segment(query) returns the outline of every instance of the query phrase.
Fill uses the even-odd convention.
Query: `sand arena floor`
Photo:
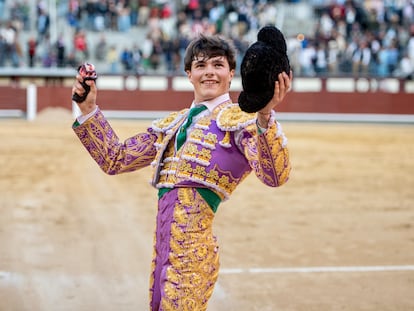
[[[283,127],[288,138],[293,168],[290,181],[279,189],[265,188],[252,176],[242,183],[231,199],[220,206],[216,216],[215,231],[220,243],[221,274],[208,310],[216,311],[290,311],[330,311],[334,310],[365,311],[401,311],[414,310],[414,125],[310,123],[284,122]],[[149,186],[150,170],[146,169],[125,175],[105,176],[89,156],[71,130],[72,117],[69,112],[56,109],[45,110],[34,122],[16,119],[0,119],[0,311],[80,311],[147,310],[148,298],[147,292],[156,206],[156,192]],[[112,125],[123,140],[144,129],[150,121],[113,120]]]

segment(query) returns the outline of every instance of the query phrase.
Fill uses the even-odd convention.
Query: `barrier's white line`
[[[220,270],[220,274],[255,274],[266,273],[270,274],[275,273],[315,273],[338,272],[376,272],[399,271],[414,271],[414,265],[401,265],[395,266],[331,266],[309,267],[292,267],[270,268],[224,268]]]

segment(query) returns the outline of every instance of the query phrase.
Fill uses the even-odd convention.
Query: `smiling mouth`
[[[210,81],[203,81],[202,84],[209,85],[219,84],[218,83],[217,81],[213,81],[209,80]]]

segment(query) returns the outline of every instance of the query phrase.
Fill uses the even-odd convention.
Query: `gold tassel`
[[[226,133],[223,139],[219,142],[221,146],[228,148],[232,147],[231,146],[230,141],[230,132],[228,131],[226,131]]]

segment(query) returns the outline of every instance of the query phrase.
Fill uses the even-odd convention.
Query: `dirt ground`
[[[252,175],[242,183],[231,199],[220,206],[216,215],[215,232],[219,239],[221,259],[221,273],[208,309],[212,311],[250,311],[255,310],[312,311],[344,310],[355,311],[400,311],[414,310],[414,125],[337,123],[306,123],[282,122],[288,140],[293,168],[290,181],[279,189],[263,187]],[[72,116],[67,110],[51,109],[44,111],[35,121],[0,119],[0,311],[79,311],[148,310],[147,292],[156,208],[156,191],[149,186],[150,169],[117,176],[106,176],[91,159],[71,130]],[[150,121],[113,120],[112,124],[121,138],[126,138],[145,128]]]

